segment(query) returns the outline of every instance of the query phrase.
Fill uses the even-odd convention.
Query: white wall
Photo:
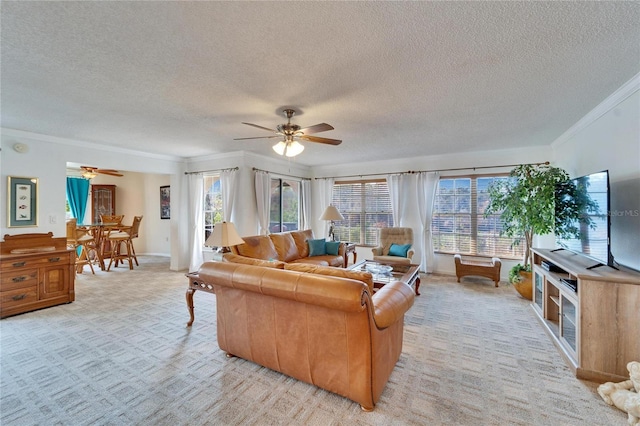
[[[0,210],[1,235],[9,234],[38,233],[52,232],[56,238],[66,236],[65,214],[67,163],[72,163],[121,170],[126,175],[120,178],[100,175],[94,179],[93,183],[117,184],[116,208],[125,215],[125,223],[131,222],[133,215],[143,214],[144,218],[141,224],[141,236],[136,243],[137,253],[149,252],[168,255],[171,251],[171,243],[166,240],[170,224],[159,222],[159,186],[169,184],[171,176],[182,173],[184,168],[182,159],[119,149],[109,149],[93,144],[76,142],[8,129],[0,129],[0,170],[2,174],[0,190],[2,200]],[[7,228],[7,214],[7,176],[18,176],[35,177],[39,178],[38,214],[38,227],[20,228]],[[30,150],[26,153],[18,153],[12,147],[17,142],[26,144]],[[133,170],[138,173],[126,173]],[[180,196],[179,187],[176,195]],[[179,259],[185,255],[178,254]]]
[[[640,235],[640,73],[594,109],[556,141],[552,146],[559,165],[565,168],[573,178],[608,169],[611,189],[611,210],[618,213],[611,215],[611,250],[617,262],[621,265],[639,269]]]

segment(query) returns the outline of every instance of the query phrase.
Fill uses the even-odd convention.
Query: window
[[[456,253],[481,256],[497,256],[507,258],[522,258],[522,245],[513,245],[513,239],[499,236],[503,226],[499,213],[484,217],[484,212],[489,203],[488,187],[496,179],[508,179],[508,176],[470,176],[455,178],[443,178],[439,180],[432,219],[432,230],[434,250],[438,252],[449,253]]]
[[[297,230],[299,229],[300,205],[300,182],[295,180],[277,179],[271,179],[270,217],[269,228],[270,232],[279,232]]]
[[[344,221],[336,222],[334,232],[337,240],[354,242],[360,245],[373,246],[378,245],[378,228],[393,227],[393,218],[388,188],[385,180],[371,180],[367,181],[347,182],[335,182],[333,189],[333,196],[332,203],[344,217]]]
[[[212,232],[214,224],[217,223],[222,222],[223,218],[222,205],[222,196],[220,179],[218,175],[204,175],[204,200],[203,204],[204,228],[205,236],[203,241],[206,241]]]

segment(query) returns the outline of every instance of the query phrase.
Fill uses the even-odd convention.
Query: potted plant
[[[513,238],[513,244],[524,244],[523,263],[513,268],[514,275],[529,271],[528,289],[523,290],[531,300],[531,283],[530,274],[532,261],[531,248],[534,235],[543,235],[555,232],[556,235],[564,237],[579,237],[579,228],[574,224],[579,223],[590,225],[591,221],[584,211],[597,211],[597,204],[587,197],[578,197],[579,188],[572,184],[568,174],[561,168],[551,166],[546,163],[539,165],[526,164],[517,166],[510,172],[509,179],[497,180],[488,187],[490,203],[485,211],[485,215],[499,213],[503,222],[501,234]],[[581,201],[577,203],[566,203],[562,201],[568,198]],[[523,283],[527,286],[526,280],[514,280],[516,284]],[[556,197],[559,201],[556,209]]]

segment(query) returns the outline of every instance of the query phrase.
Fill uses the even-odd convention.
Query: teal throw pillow
[[[407,257],[408,250],[411,248],[411,244],[401,245],[397,245],[399,244],[392,243],[390,247],[388,255],[390,256]]]
[[[326,239],[309,239],[307,240],[309,247],[309,257],[316,256],[325,255],[327,254],[326,249]]]
[[[338,241],[328,241],[330,242],[326,242],[326,254],[331,255],[338,255],[339,253],[339,248],[340,242]]]

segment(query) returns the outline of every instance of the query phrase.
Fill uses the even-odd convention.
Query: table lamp
[[[223,222],[215,224],[214,225],[213,231],[205,243],[205,246],[214,247],[218,247],[220,252],[225,253],[230,252],[229,247],[245,243],[244,241],[238,234],[232,222]]]
[[[344,220],[343,215],[339,212],[335,206],[329,204],[320,218],[320,220],[325,220],[330,221],[329,235],[332,241],[335,241],[334,226],[334,221],[340,221]]]

